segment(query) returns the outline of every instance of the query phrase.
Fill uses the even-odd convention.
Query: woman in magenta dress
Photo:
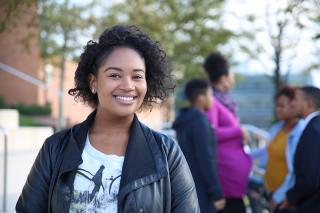
[[[235,114],[235,104],[228,93],[233,84],[233,75],[229,71],[228,64],[225,58],[219,53],[211,53],[207,58],[204,65],[206,71],[212,84],[215,94],[214,93],[215,98],[211,107],[207,112],[207,116],[215,131],[217,139],[217,152],[218,174],[226,202],[226,206],[223,212],[230,212],[245,213],[245,207],[243,202],[243,198],[246,193],[248,180],[252,164],[251,159],[244,151],[243,146],[248,137],[248,134],[246,130],[241,128],[239,120]]]

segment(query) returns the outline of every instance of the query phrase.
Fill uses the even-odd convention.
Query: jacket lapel
[[[59,174],[62,174],[69,171],[77,169],[78,167],[82,162],[82,158],[81,156],[84,148],[87,135],[90,124],[93,122],[96,112],[94,111],[89,115],[85,121],[79,124],[74,126],[71,130],[71,134],[64,153],[64,157]]]
[[[165,164],[164,156],[161,154],[159,146],[156,141],[150,129],[149,129],[139,122],[135,115],[130,131],[130,135],[125,157],[120,185],[120,188],[118,196],[119,201],[128,193],[138,188],[156,181],[162,178],[167,175]]]
[[[139,122],[137,117],[135,114],[130,130],[130,134],[124,162],[122,170],[122,175],[120,183],[120,187],[118,197],[118,203],[130,192],[146,185],[159,180],[167,175],[166,160],[161,151],[160,146],[154,137],[150,129]],[[82,152],[84,148],[87,134],[90,125],[93,121],[96,113],[94,110],[85,121],[77,125],[72,128],[69,140],[66,145],[61,165],[59,172],[58,179],[65,173],[75,171],[82,162]],[[70,192],[73,190],[74,174],[67,175],[65,182],[69,189],[66,191]]]

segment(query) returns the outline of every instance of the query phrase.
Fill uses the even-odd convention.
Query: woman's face
[[[204,110],[206,111],[210,109],[212,104],[214,100],[213,99],[213,92],[211,88],[211,87],[209,88],[208,89],[204,96]]]
[[[221,76],[219,80],[216,85],[215,85],[218,90],[222,92],[229,92],[233,87],[235,83],[235,79],[234,74],[235,73],[229,72],[229,74]]]
[[[303,92],[299,89],[298,89],[295,94],[295,97],[293,101],[292,102],[292,108],[295,110],[297,117],[302,118],[304,117],[304,112],[306,111],[307,105],[307,101],[305,100]]]
[[[277,98],[276,103],[276,118],[279,120],[286,120],[292,118],[296,116],[295,110],[292,107],[291,101],[288,96],[283,95],[281,95]]]
[[[118,47],[111,52],[104,62],[99,68],[96,76],[92,75],[90,81],[91,89],[97,92],[98,100],[98,109],[100,108],[106,113],[116,116],[124,117],[133,115],[141,106],[147,91],[146,72],[145,62],[141,55],[136,50],[126,47]]]

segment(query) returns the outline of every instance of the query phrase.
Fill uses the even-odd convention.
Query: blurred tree
[[[83,43],[84,42],[80,40],[89,33],[88,29],[94,24],[95,18],[92,14],[92,9],[96,2],[92,1],[86,5],[73,4],[68,0],[59,1],[49,0],[39,0],[40,33],[41,55],[44,65],[49,63],[59,67],[60,71],[60,82],[59,87],[60,91],[59,98],[59,112],[57,126],[57,131],[65,126],[65,121],[63,108],[64,100],[64,87],[65,65],[67,58],[73,58],[76,53],[76,50],[80,48]]]
[[[291,0],[274,3],[268,2],[265,13],[265,19],[262,26],[257,23],[261,23],[262,20],[252,15],[247,15],[247,22],[251,24],[251,29],[244,30],[242,39],[247,38],[239,42],[240,49],[250,57],[250,60],[259,63],[263,69],[270,69],[270,65],[268,61],[272,62],[271,66],[272,72],[271,78],[275,89],[275,93],[285,84],[292,70],[292,64],[298,54],[298,50],[297,48],[302,39],[303,33],[305,31],[306,27],[301,20],[306,18],[306,14],[310,11],[310,5],[308,1]]]
[[[0,33],[3,32],[8,29],[8,26],[13,25],[19,20],[20,15],[27,12],[30,8],[33,5],[38,1],[36,0],[23,0],[25,1],[17,0],[1,0],[0,3]],[[36,19],[32,19],[30,24],[34,24],[33,23]]]
[[[305,18],[303,21],[299,21],[299,27],[300,25],[303,29],[307,29],[312,31],[310,32],[311,36],[310,40],[312,43],[313,48],[310,51],[311,55],[316,56],[310,60],[312,61],[306,65],[302,71],[304,74],[309,75],[315,71],[320,73],[320,61],[319,59],[320,51],[320,2],[319,0],[311,0],[304,3],[307,8],[306,12],[304,14]]]
[[[92,0],[85,4],[75,3],[68,0],[55,1],[53,0],[26,0],[22,1],[18,0],[4,0],[0,2],[0,29],[0,33],[13,27],[20,21],[19,18],[21,14],[28,13],[28,11],[31,15],[30,8],[37,4],[38,9],[35,13],[28,26],[32,27],[33,24],[40,24],[40,37],[41,57],[44,68],[47,63],[60,68],[60,82],[59,86],[60,91],[59,98],[59,112],[57,124],[57,131],[65,126],[65,121],[63,109],[64,100],[63,87],[64,89],[65,64],[66,60],[74,58],[82,44],[85,37],[92,37],[91,29],[95,22],[94,10],[97,0]],[[23,42],[23,43],[28,49],[29,38],[35,35],[27,35]]]
[[[32,40],[38,39],[38,33],[39,21],[37,17],[37,0],[27,0],[23,1],[15,0],[2,0],[0,3],[0,33],[12,33],[12,30],[17,28],[22,25],[26,25],[29,31],[22,36],[15,36],[17,43],[23,46],[23,51],[30,53],[32,46],[31,48],[30,44]]]
[[[218,48],[218,45],[226,43],[233,34],[232,32],[225,29],[222,23],[221,18],[223,14],[224,0],[210,1],[188,0],[133,0],[135,1],[124,0],[107,7],[106,12],[102,17],[97,33],[98,34],[106,27],[119,23],[127,23],[135,24],[140,26],[155,39],[160,42],[171,60],[173,67],[173,72],[178,81],[183,81],[196,76],[204,76],[202,65],[205,56],[210,52]]]

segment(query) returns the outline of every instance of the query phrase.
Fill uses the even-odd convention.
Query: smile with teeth
[[[114,96],[116,100],[124,103],[132,103],[136,97],[130,96],[118,96],[116,95]]]

